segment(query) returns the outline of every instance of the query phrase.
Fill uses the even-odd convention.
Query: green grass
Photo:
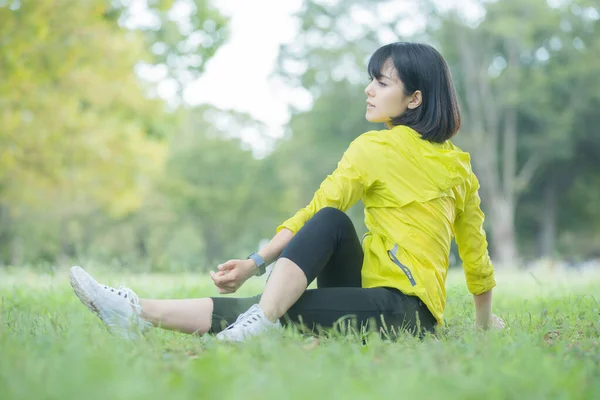
[[[259,339],[240,345],[217,343],[211,336],[197,337],[154,329],[143,341],[125,342],[109,335],[97,318],[86,309],[72,293],[65,270],[47,275],[27,271],[0,269],[0,399],[82,399],[86,400],[207,398],[280,399],[505,399],[600,399],[599,306],[596,299],[600,285],[600,273],[572,274],[544,271],[537,273],[499,272],[495,300],[496,311],[506,319],[509,327],[504,332],[473,332],[473,308],[460,271],[452,272],[448,282],[447,326],[434,338],[421,341],[411,338],[392,343],[370,336],[365,346],[354,337],[321,338],[317,343],[289,331],[282,339]],[[119,276],[96,270],[105,283],[130,285],[143,297],[171,298],[212,296],[216,293],[205,275],[170,275]],[[249,281],[241,294],[248,295],[260,292],[261,281]]]

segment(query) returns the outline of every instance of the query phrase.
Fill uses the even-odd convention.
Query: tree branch
[[[528,159],[517,176],[515,180],[515,194],[517,195],[521,193],[530,182],[539,167],[541,166],[543,159],[539,154],[535,153]]]
[[[503,188],[506,197],[509,201],[514,203],[516,195],[517,154],[517,111],[515,101],[513,97],[515,92],[517,92],[519,79],[518,74],[518,49],[516,44],[508,38],[505,42],[507,53],[506,83],[508,95],[506,102],[506,106],[504,119],[503,156]]]

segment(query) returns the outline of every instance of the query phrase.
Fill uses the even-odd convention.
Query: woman
[[[71,270],[71,282],[78,297],[113,330],[131,337],[150,325],[191,333],[218,333],[218,339],[238,341],[281,328],[281,323],[300,323],[309,329],[331,327],[342,318],[350,316],[358,327],[394,333],[403,330],[421,334],[442,323],[446,299],[445,287],[451,239],[455,236],[463,263],[468,287],[474,298],[477,326],[485,329],[491,326],[503,327],[504,322],[492,314],[492,289],[495,285],[494,271],[488,254],[478,191],[479,183],[471,168],[469,155],[449,142],[460,127],[460,113],[449,70],[443,57],[431,46],[412,43],[393,43],[378,49],[369,60],[368,70],[371,80],[365,91],[367,97],[366,120],[385,124],[387,129],[364,133],[352,142],[333,173],[325,179],[308,205],[278,227],[276,234],[265,247],[245,260],[229,260],[210,274],[220,293],[233,293],[250,277],[264,272],[265,265],[276,262],[262,295],[251,298],[229,298],[225,297],[177,300],[141,300],[128,288],[115,289],[100,284],[78,266]],[[364,202],[367,232],[361,244],[350,220],[344,212],[359,199]],[[316,278],[318,289],[305,289]]]

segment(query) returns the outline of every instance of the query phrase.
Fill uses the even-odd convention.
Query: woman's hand
[[[488,321],[482,322],[476,321],[474,325],[475,328],[483,329],[485,330],[492,329],[496,329],[500,330],[505,328],[506,324],[504,320],[500,317],[494,314],[491,314],[491,316]]]
[[[254,261],[250,259],[244,260],[230,260],[222,264],[218,265],[218,272],[210,271],[210,275],[220,294],[230,294],[235,292],[242,286],[245,281],[254,275],[256,267]]]
[[[504,320],[500,317],[495,315],[496,314],[492,314],[491,322],[490,324],[490,328],[495,329],[504,329],[506,326],[506,324]]]

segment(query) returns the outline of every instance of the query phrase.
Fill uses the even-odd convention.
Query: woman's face
[[[388,128],[392,128],[391,120],[401,115],[409,108],[416,108],[421,102],[421,92],[417,91],[410,96],[406,96],[404,92],[404,86],[399,78],[391,60],[387,60],[384,64],[381,71],[381,75],[379,79],[373,78],[370,84],[366,87],[365,92],[367,96],[367,106],[365,118],[370,122],[377,123],[385,123]]]

